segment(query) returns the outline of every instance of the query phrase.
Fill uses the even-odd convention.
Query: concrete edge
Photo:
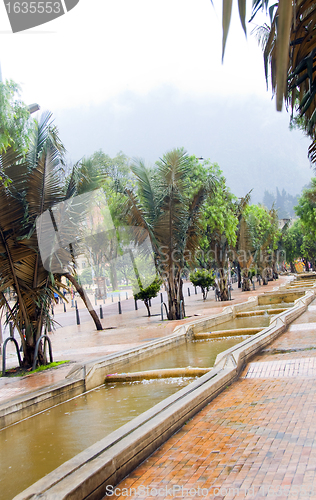
[[[8,401],[4,401],[0,406],[0,430],[6,427],[40,412],[65,401],[70,398],[76,396],[85,392],[84,379],[79,379],[66,382],[62,381],[39,390],[25,394]]]

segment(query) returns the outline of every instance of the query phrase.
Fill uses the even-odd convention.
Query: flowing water
[[[171,378],[139,382],[110,384],[93,390],[0,431],[0,500],[8,500],[66,461],[126,423],[191,382],[190,378]],[[127,371],[133,371],[188,366],[209,367],[213,365],[217,354],[240,342],[246,337],[237,336],[222,339],[187,342],[131,365]]]

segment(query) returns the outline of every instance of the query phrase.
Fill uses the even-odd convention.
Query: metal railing
[[[2,363],[2,376],[5,376],[6,368],[6,346],[9,341],[13,341],[15,345],[19,362],[19,364],[20,368],[22,364],[19,347],[17,340],[13,337],[11,336],[7,338],[3,344]]]
[[[44,340],[44,351],[45,349],[45,343],[48,342],[49,347],[50,363],[54,362],[53,361],[52,349],[51,342],[51,341],[47,335],[45,334],[44,334],[40,336],[36,343],[33,363],[32,370],[35,370],[38,356],[38,352],[40,343],[43,338]]]

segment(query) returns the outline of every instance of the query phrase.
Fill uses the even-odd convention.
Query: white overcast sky
[[[258,196],[266,189],[284,188],[295,195],[312,175],[306,155],[309,142],[300,132],[288,132],[289,115],[277,113],[265,83],[261,50],[248,28],[248,41],[244,35],[236,11],[233,18],[223,66],[221,62],[221,0],[214,0],[214,7],[210,0],[80,0],[77,6],[64,16],[39,27],[20,33],[12,34],[3,1],[0,5],[0,59],[3,79],[12,79],[22,85],[22,98],[27,103],[39,102],[41,109],[50,109],[54,114],[70,156],[74,161],[101,148],[113,157],[120,149],[130,157],[141,156],[152,163],[172,147],[184,146],[189,152],[218,162],[227,177],[231,189],[239,195],[252,186],[248,178],[257,176]],[[238,170],[244,180],[243,184],[236,176]],[[265,165],[267,170],[265,178],[262,172]]]

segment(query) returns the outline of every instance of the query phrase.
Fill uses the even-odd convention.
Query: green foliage
[[[205,198],[202,211],[201,224],[203,236],[200,241],[200,247],[202,251],[197,254],[198,259],[197,264],[204,266],[209,266],[212,262],[223,268],[223,263],[219,258],[226,255],[226,251],[231,245],[234,246],[236,242],[236,232],[238,220],[235,214],[235,206],[236,198],[230,191],[226,184],[226,180],[222,172],[217,164],[212,164],[208,159],[201,163],[194,157],[190,157],[192,173],[189,182],[189,190],[194,192],[204,186],[208,188],[208,194]]]
[[[52,121],[50,113],[45,113],[34,125],[30,135],[29,147],[25,155],[20,151],[8,147],[0,156],[0,161],[5,177],[12,180],[8,186],[2,178],[0,182],[0,204],[2,208],[0,213],[0,307],[6,309],[21,338],[23,350],[23,366],[32,366],[36,342],[43,332],[52,330],[54,323],[51,311],[55,293],[60,294],[59,290],[65,286],[59,281],[62,274],[67,275],[74,270],[72,246],[66,248],[60,246],[59,250],[48,256],[44,264],[40,256],[40,234],[35,227],[39,220],[39,228],[47,229],[43,218],[39,219],[44,213],[49,214],[59,204],[78,194],[75,175],[71,175],[67,183],[65,181],[64,164],[64,148],[58,136],[58,132]],[[79,219],[85,216],[85,208],[76,197],[76,202],[68,205],[68,211],[74,211],[76,223],[70,223],[72,216],[66,228],[68,241],[75,241],[80,236]],[[48,225],[48,232],[42,234],[42,249],[45,244],[50,249],[55,239]],[[4,292],[8,287],[14,290],[16,299],[14,306],[10,305]],[[44,365],[45,361],[41,347],[39,353],[39,363]],[[59,229],[56,237],[61,237]],[[72,276],[72,284],[77,283]]]
[[[32,126],[32,122],[27,106],[22,101],[18,99],[20,89],[18,85],[12,81],[6,81],[6,83],[0,82],[0,153],[10,147],[25,154],[30,140],[30,133]]]
[[[282,240],[282,244],[286,255],[286,261],[290,263],[294,273],[293,263],[295,259],[300,258],[304,260],[306,267],[308,271],[308,261],[312,262],[315,267],[316,234],[316,178],[311,178],[310,188],[305,188],[298,200],[298,204],[295,208],[296,213],[300,218],[295,221],[293,225],[285,229]]]
[[[236,240],[236,234],[235,232],[237,224],[236,218],[234,215],[234,204],[236,197],[230,191],[226,184],[226,180],[218,164],[205,160],[201,164],[196,157],[190,156],[191,168],[188,191],[195,192],[203,186],[207,187],[209,193],[205,200],[203,207],[203,228],[208,230],[211,233],[225,234],[229,244],[234,244]]]
[[[162,279],[157,276],[156,276],[150,284],[145,288],[143,288],[141,283],[139,279],[138,283],[139,291],[137,292],[133,292],[134,298],[136,300],[143,300],[141,301],[149,300],[157,296],[161,287],[162,283]]]
[[[294,263],[294,260],[301,256],[301,246],[303,242],[303,236],[302,232],[303,230],[302,221],[298,220],[290,227],[285,229],[282,239],[282,245],[285,251],[285,260],[289,263]]]
[[[252,249],[253,261],[261,270],[268,266],[272,267],[274,259],[274,251],[277,250],[279,241],[281,236],[281,232],[278,227],[278,221],[277,212],[273,209],[269,210],[265,207],[261,205],[250,205],[246,207],[244,216],[249,232],[252,245]]]
[[[220,275],[219,283],[221,300],[228,300],[228,286],[227,275],[228,261],[227,257],[229,249],[236,244],[236,237],[238,221],[235,211],[236,198],[230,191],[226,184],[226,180],[217,164],[213,164],[206,160],[201,164],[195,157],[191,157],[191,168],[193,173],[190,179],[190,189],[194,191],[202,186],[206,186],[208,193],[204,200],[200,225],[202,230],[202,235],[199,243],[200,249],[195,255],[196,258],[193,264],[203,267],[210,267],[210,265],[214,265],[219,269]]]
[[[49,369],[53,369],[57,368],[62,365],[71,361],[69,360],[64,360],[62,361],[54,362],[39,366],[34,370],[27,370],[19,368],[10,369],[6,371],[5,375],[2,374],[2,376],[12,376],[16,377],[23,376],[27,375],[44,371]]]
[[[311,187],[303,190],[301,197],[299,198],[297,206],[295,208],[296,213],[300,218],[305,228],[312,232],[313,236],[316,236],[316,178],[311,178]]]
[[[82,285],[91,285],[93,284],[93,280],[91,267],[86,267],[81,273],[79,277],[79,280]]]
[[[183,149],[175,149],[165,154],[161,160],[156,164],[156,169],[147,169],[142,161],[132,166],[132,170],[135,176],[137,190],[125,190],[129,197],[129,202],[127,208],[127,217],[130,225],[145,229],[150,236],[155,254],[157,268],[165,283],[168,295],[168,319],[179,319],[181,315],[180,304],[183,299],[182,284],[182,275],[186,262],[191,259],[199,245],[202,229],[201,223],[203,203],[208,193],[208,186],[203,185],[196,190],[190,189],[190,182],[192,178],[192,164],[189,157]]]
[[[127,260],[122,256],[122,247],[126,238],[124,231],[120,231],[123,221],[124,208],[127,198],[124,192],[127,186],[131,186],[131,173],[128,159],[123,153],[119,153],[116,157],[111,158],[101,150],[98,150],[90,157],[84,158],[79,167],[79,176],[87,181],[89,186],[93,183],[102,188],[102,193],[100,193],[98,205],[98,218],[93,213],[90,221],[91,235],[87,238],[86,253],[86,257],[91,266],[96,277],[107,276],[110,278],[113,290],[118,288],[118,277],[117,272],[126,279],[129,271],[127,264]]]
[[[149,302],[151,298],[153,298],[157,296],[160,290],[162,284],[162,280],[160,277],[156,276],[147,287],[143,288],[142,284],[140,279],[138,279],[137,283],[138,287],[136,288],[140,290],[137,292],[135,292],[135,283],[133,287],[133,291],[134,299],[137,300],[142,300],[144,303],[146,307],[148,312],[148,316],[150,316]]]
[[[210,289],[215,283],[215,275],[213,271],[213,270],[202,269],[198,269],[191,273],[189,277],[194,286],[200,286],[202,291],[203,296],[203,300],[206,300],[207,296],[207,294]]]

